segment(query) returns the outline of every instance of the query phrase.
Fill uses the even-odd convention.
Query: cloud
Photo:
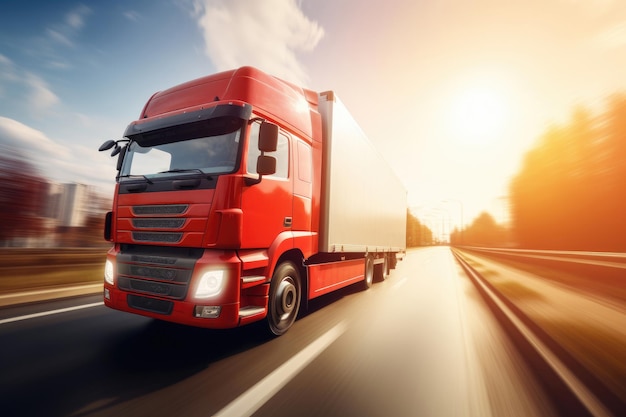
[[[53,161],[58,158],[66,158],[71,154],[67,148],[56,143],[50,139],[42,132],[12,119],[0,116],[0,144],[7,145],[22,151],[26,155],[30,157],[35,158],[39,155],[43,156],[48,162]]]
[[[292,82],[306,84],[309,78],[298,58],[298,53],[311,51],[315,48],[324,35],[324,30],[320,25],[305,16],[295,0],[274,0],[256,1],[234,0],[195,0],[193,14],[204,35],[206,53],[218,71],[230,69],[245,65],[252,65]]]
[[[0,81],[6,80],[13,82],[19,80],[19,78],[16,73],[15,69],[15,65],[12,60],[5,56],[0,53]]]
[[[98,192],[104,192],[109,196],[113,190],[115,174],[115,161],[110,158],[109,153],[100,153],[95,149],[81,145],[74,145],[71,149],[55,142],[49,138],[42,132],[15,120],[0,116],[0,148],[3,152],[12,151],[28,162],[40,173],[51,181],[78,183],[87,184],[95,186]]]
[[[13,63],[10,59],[0,53],[0,97],[4,96],[9,97],[14,105],[25,104],[28,112],[32,114],[45,110],[57,105],[61,102],[58,96],[51,90],[46,82],[39,76],[26,71]],[[10,85],[18,87],[12,94],[8,94],[11,89]]]
[[[80,5],[67,13],[63,22],[54,25],[46,29],[47,38],[54,44],[60,44],[67,47],[74,47],[74,40],[78,35],[80,31],[85,25],[85,18],[92,12],[91,9],[84,5]]]
[[[68,47],[73,47],[74,43],[65,35],[60,32],[59,31],[48,28],[46,31],[48,38],[56,43],[61,44]]]
[[[66,16],[66,24],[70,27],[74,29],[81,29],[84,25],[84,21],[85,17],[91,13],[91,9],[84,5],[80,5],[75,9],[69,12]]]
[[[581,8],[587,12],[597,15],[604,13],[611,10],[614,7],[622,2],[622,0],[560,0],[568,5],[570,5]]]
[[[626,22],[622,22],[609,28],[605,30],[596,37],[596,42],[599,46],[604,48],[611,49],[620,48],[626,46]]]
[[[10,118],[0,116],[0,151],[12,150],[30,163],[39,172],[51,181],[67,182],[88,184],[97,187],[99,192],[105,192],[110,195],[114,187],[116,174],[115,165],[116,159],[110,157],[110,152],[98,152],[96,148],[80,144],[74,145],[70,148],[57,143],[42,132]]]
[[[33,74],[27,74],[24,81],[29,87],[30,89],[29,101],[31,106],[40,110],[46,109],[52,107],[60,102],[59,98],[50,90],[44,80]]]
[[[10,66],[12,65],[12,61],[4,55],[0,54],[0,66]]]
[[[98,188],[98,191],[104,192],[108,195],[112,195],[113,190],[115,183],[116,169],[115,169],[117,157],[113,158],[110,156],[110,152],[98,152],[97,149],[80,145],[76,145],[72,147],[73,158],[66,161],[59,167],[63,170],[64,175],[61,179],[64,181],[75,182],[92,185]]]
[[[125,18],[133,22],[135,22],[139,21],[140,17],[141,17],[139,13],[133,10],[130,10],[125,12],[124,11],[123,15]]]

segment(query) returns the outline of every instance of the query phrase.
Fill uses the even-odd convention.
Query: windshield
[[[129,144],[120,174],[122,177],[135,176],[151,177],[156,176],[166,176],[183,172],[211,174],[230,173],[236,169],[239,151],[240,129],[229,133],[207,136],[150,146],[142,146],[134,141]]]

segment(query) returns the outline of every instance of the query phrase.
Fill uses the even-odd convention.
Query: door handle
[[[284,227],[291,227],[292,225],[292,217],[285,217],[284,220]]]

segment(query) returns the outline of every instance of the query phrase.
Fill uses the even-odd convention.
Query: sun
[[[495,89],[488,86],[478,86],[464,89],[452,101],[449,123],[456,138],[461,141],[473,144],[487,144],[497,139],[504,129],[508,116],[508,105],[504,96]]]

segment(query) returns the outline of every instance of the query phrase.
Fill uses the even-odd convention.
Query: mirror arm
[[[252,186],[260,183],[262,179],[262,175],[260,173],[257,178],[252,177],[248,176],[244,177],[244,182],[246,186]]]

